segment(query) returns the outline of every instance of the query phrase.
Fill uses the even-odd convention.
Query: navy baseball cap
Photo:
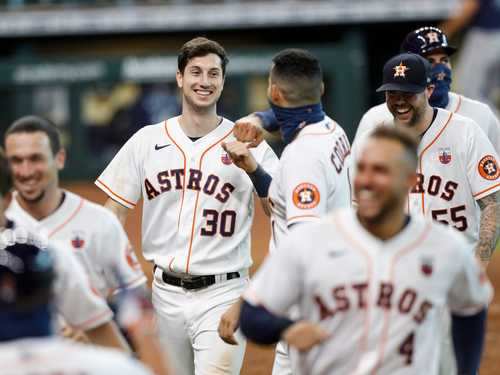
[[[5,246],[0,246],[0,306],[11,306],[26,305],[26,303],[37,303],[41,302],[38,297],[44,296],[43,301],[45,304],[48,300],[53,281],[55,277],[54,262],[52,256],[47,250],[43,250],[34,244],[14,242]]]
[[[407,34],[401,45],[401,52],[409,52],[419,54],[424,56],[432,53],[432,52],[441,50],[449,56],[456,52],[456,48],[449,45],[446,36],[440,28],[429,26],[424,26]]]
[[[430,82],[430,76],[431,66],[428,61],[419,55],[411,53],[403,53],[393,57],[386,62],[383,69],[383,81],[381,86],[376,90],[377,92],[386,91],[398,91],[414,93],[418,93],[423,92]]]

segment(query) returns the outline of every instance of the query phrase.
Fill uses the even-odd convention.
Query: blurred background
[[[344,127],[352,141],[358,123],[364,111],[382,100],[374,91],[380,80],[382,65],[387,58],[398,52],[400,42],[407,32],[422,25],[438,24],[456,11],[462,0],[279,0],[275,1],[221,0],[1,0],[0,5],[0,125],[2,131],[15,119],[28,113],[43,115],[54,121],[62,130],[69,153],[68,165],[63,174],[64,179],[76,180],[94,178],[129,136],[144,125],[158,122],[179,113],[179,100],[175,86],[176,56],[179,46],[194,36],[203,35],[221,42],[230,54],[228,77],[219,109],[220,113],[233,120],[250,112],[267,108],[266,79],[271,56],[284,47],[292,46],[310,49],[320,58],[325,72],[326,94],[323,101],[326,111]],[[492,90],[492,102],[500,84],[500,78]],[[452,41],[459,46],[461,32]]]
[[[67,187],[95,201],[102,202],[105,196],[93,187],[92,182],[125,141],[142,126],[158,122],[179,113],[180,109],[175,80],[177,50],[185,41],[200,35],[219,41],[230,54],[227,79],[219,109],[220,113],[233,120],[253,111],[267,109],[267,75],[272,55],[286,47],[302,47],[310,50],[320,58],[324,71],[326,90],[323,102],[326,112],[345,128],[352,142],[361,115],[370,107],[384,100],[374,92],[380,81],[383,63],[399,51],[399,44],[408,32],[424,25],[437,25],[457,12],[463,0],[136,0],[0,0],[0,136],[14,119],[27,114],[38,114],[53,120],[62,131],[69,158],[62,176]],[[243,374],[268,374],[273,352],[249,346]],[[258,209],[254,229],[254,258],[257,267],[266,253],[269,232],[266,220]],[[495,348],[500,346],[500,320],[491,320],[484,374],[494,374]],[[500,103],[500,53],[490,75],[487,98],[497,110]],[[140,255],[139,209],[126,227]],[[500,288],[498,255],[490,267],[494,283]],[[460,48],[466,29],[457,31],[450,42]],[[500,309],[495,303],[489,313],[496,316]]]

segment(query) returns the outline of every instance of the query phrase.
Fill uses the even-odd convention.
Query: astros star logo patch
[[[403,66],[403,62],[400,62],[400,64],[392,68],[395,70],[394,77],[401,77],[405,78],[406,76],[405,72],[411,69],[404,65]]]
[[[320,201],[320,192],[314,184],[306,183],[300,183],[293,191],[293,201],[296,207],[303,209],[310,209],[316,207]]]
[[[491,155],[485,155],[480,161],[478,165],[478,171],[481,176],[485,179],[490,180],[495,180],[499,177],[500,173],[495,157]]]

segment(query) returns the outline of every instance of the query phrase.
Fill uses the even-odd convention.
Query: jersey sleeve
[[[336,173],[334,169],[328,170],[324,164],[321,152],[308,147],[298,150],[294,147],[287,154],[281,165],[282,171],[283,185],[286,208],[286,218],[288,226],[300,222],[313,221],[317,220],[326,213],[327,203],[327,198],[331,191],[334,191],[335,186],[328,186],[333,180],[328,177],[331,173]],[[292,146],[301,146],[298,144],[293,144]]]
[[[104,276],[108,288],[112,293],[124,288],[133,288],[138,286],[147,281],[140,264],[135,255],[134,250],[130,243],[126,233],[120,223],[113,214],[108,215],[106,211],[106,216],[102,224],[105,227],[101,230],[106,234],[99,236],[98,240],[99,246],[98,252],[102,260]]]
[[[118,152],[95,182],[95,184],[111,198],[126,207],[131,209],[135,207],[141,196],[142,176],[141,159],[141,145],[140,143],[142,134],[141,129],[128,140]]]
[[[299,255],[299,252],[295,250],[294,238],[296,233],[299,232],[298,228],[293,235],[289,236],[282,241],[277,251],[269,254],[251,282],[249,287],[244,294],[244,299],[248,302],[254,305],[261,305],[271,312],[278,315],[284,315],[289,309],[293,305],[297,303],[302,293],[303,288],[301,278],[304,272]]]
[[[484,271],[475,258],[472,251],[467,245],[459,249],[455,260],[458,264],[458,270],[455,276],[448,294],[448,302],[451,312],[460,315],[474,315],[486,307],[491,300],[493,295],[493,289]]]
[[[468,128],[468,136],[467,134],[468,143],[466,159],[468,180],[475,200],[478,200],[496,191],[500,190],[500,167],[498,163],[498,156],[493,146],[482,129],[473,121],[468,119],[465,121],[470,121],[470,125]]]
[[[106,303],[105,300],[92,290],[90,282],[84,270],[70,249],[65,249],[54,244],[50,244],[49,249],[53,255],[55,260],[56,274],[56,279],[54,287],[55,305],[57,310],[68,324],[75,328],[83,330],[88,330],[106,323],[112,319],[113,314]]]

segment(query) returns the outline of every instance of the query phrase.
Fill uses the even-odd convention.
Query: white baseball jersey
[[[422,138],[418,150],[417,184],[409,194],[409,212],[418,213],[454,227],[465,234],[470,242],[476,243],[479,237],[480,209],[476,201],[488,195],[500,190],[500,169],[498,163],[498,156],[494,148],[484,133],[475,122],[470,119],[442,109],[437,109],[437,116]],[[371,132],[367,131],[356,140],[355,159],[359,154],[360,148]]]
[[[58,243],[64,248],[72,250],[86,271],[91,281],[92,285],[102,296],[107,297],[112,293],[122,287],[132,288],[144,283],[146,279],[136,258],[127,236],[121,224],[112,212],[104,208],[68,191],[64,191],[65,197],[60,207],[44,219],[37,220],[21,207],[16,198],[17,194],[15,192],[11,203],[6,212],[6,216],[32,231],[45,235],[51,242]]]
[[[232,131],[234,124],[225,118],[215,130],[193,142],[186,136],[176,117],[158,124],[144,127],[128,140],[95,183],[111,198],[128,208],[134,208],[141,197],[143,198],[142,247],[145,258],[166,270],[195,275],[220,274],[245,269],[251,265],[250,244],[250,230],[253,217],[253,185],[248,175],[234,164],[221,146],[222,142],[235,141]],[[258,163],[270,174],[277,168],[278,159],[268,144],[264,142],[256,148],[251,150]]]
[[[56,243],[47,243],[46,239],[25,229],[21,226],[16,225],[14,229],[7,229],[1,233],[0,242],[8,244],[14,238],[24,238],[35,243],[51,252],[54,258],[54,262],[56,277],[54,284],[54,292],[55,306],[58,312],[71,327],[85,331],[99,326],[110,321],[113,315],[105,300],[92,289],[90,281],[83,268],[78,261],[72,251],[62,247]]]
[[[349,176],[348,170],[350,165],[350,144],[344,130],[332,119],[326,117],[320,122],[306,126],[284,150],[281,157],[278,171],[270,186],[269,197],[271,213],[272,237],[270,243],[270,251],[274,250],[277,245],[286,234],[290,226],[299,222],[314,221],[336,208],[349,206],[351,202]]]
[[[52,375],[56,374],[75,375],[79,374],[92,375],[108,375],[113,373],[131,375],[152,375],[152,372],[138,361],[120,351],[108,348],[82,344],[59,338],[49,337],[45,338],[29,338],[0,343],[0,360],[2,364],[2,375]]]
[[[300,226],[286,237],[275,253],[271,254],[257,273],[245,294],[245,299],[253,304],[260,304],[275,314],[284,315],[292,304],[299,304],[302,318],[317,323],[330,335],[326,341],[305,353],[297,353],[300,359],[297,374],[437,374],[439,354],[441,311],[446,306],[455,314],[468,315],[477,313],[486,307],[492,297],[492,287],[470,251],[470,245],[455,231],[417,216],[413,217],[404,229],[393,238],[383,241],[373,236],[362,227],[353,210],[344,209],[306,226]]]
[[[449,92],[449,103],[445,109],[471,119],[477,123],[485,133],[497,152],[500,153],[500,122],[488,105],[452,92]],[[364,114],[358,126],[356,134],[356,140],[361,137],[365,132],[369,131],[378,125],[385,124],[392,124],[393,118],[385,102],[373,107]],[[355,140],[353,147],[355,149],[356,143]]]

